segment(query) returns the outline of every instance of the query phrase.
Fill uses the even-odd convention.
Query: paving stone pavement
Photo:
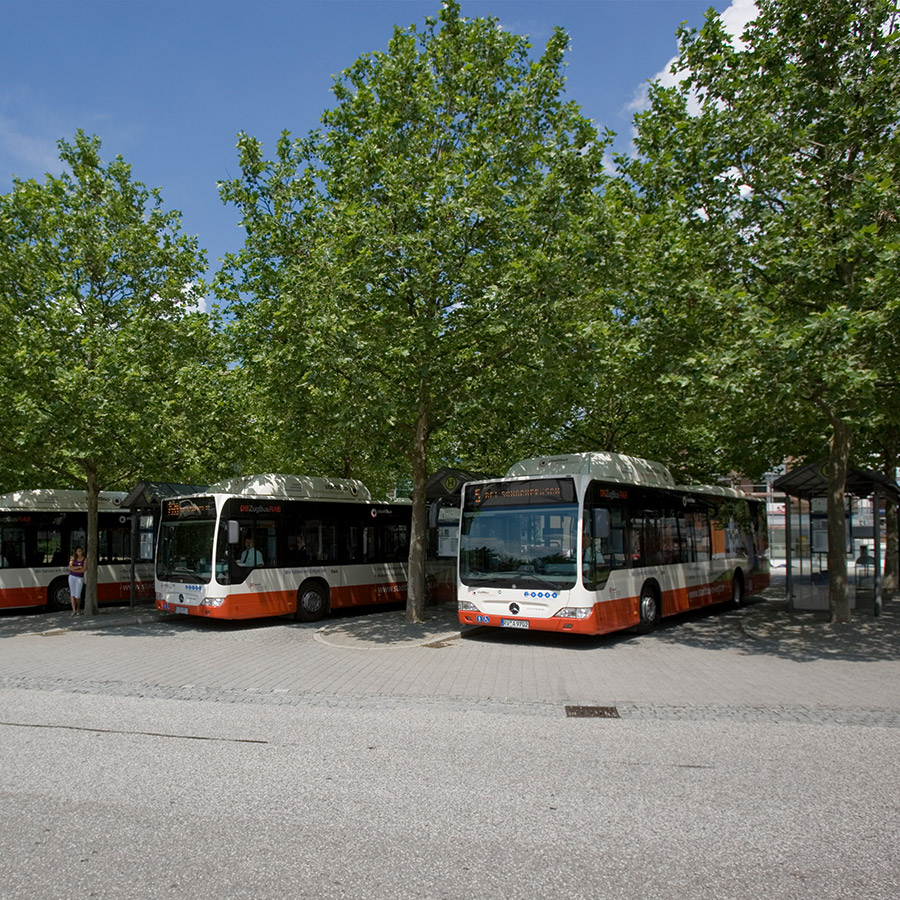
[[[73,617],[60,613],[0,616],[0,687],[281,706],[393,708],[434,704],[472,710],[557,717],[567,715],[567,707],[612,707],[620,719],[834,724],[850,726],[900,728],[900,601],[889,601],[878,619],[859,609],[850,625],[833,627],[820,612],[789,612],[778,586],[740,610],[713,609],[669,619],[652,635],[610,635],[593,638],[482,629],[460,629],[453,606],[428,607],[425,625],[407,625],[402,608],[341,615],[311,625],[280,618],[252,624],[187,620],[146,607],[104,607],[97,617]]]

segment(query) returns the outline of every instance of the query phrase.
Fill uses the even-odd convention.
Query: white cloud
[[[187,282],[182,288],[182,293],[185,299],[184,309],[186,313],[197,312],[205,314],[208,312],[208,304],[207,299],[197,290],[198,286],[193,282]]]
[[[758,15],[755,0],[733,0],[731,6],[722,12],[720,16],[725,29],[732,37],[735,48],[739,50],[744,49],[745,45],[741,38],[746,26]]]
[[[611,177],[613,177],[619,172],[614,157],[613,150],[607,147],[603,155],[603,169],[605,174]]]
[[[726,31],[732,36],[732,40],[736,49],[743,49],[744,45],[741,37],[748,23],[756,17],[757,11],[755,0],[733,0],[730,6],[720,14],[720,18]],[[674,55],[662,70],[653,77],[650,81],[659,81],[665,88],[674,86],[684,78],[682,74],[673,74],[671,70],[678,57]],[[632,100],[625,109],[633,113],[641,112],[647,109],[649,105],[648,83],[644,83],[636,89]]]

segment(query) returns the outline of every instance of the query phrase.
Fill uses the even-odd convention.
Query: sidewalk
[[[787,654],[890,659],[900,657],[900,600],[885,600],[881,617],[874,617],[870,597],[853,611],[849,625],[830,625],[827,609],[788,611],[783,583],[776,577],[772,586],[740,609],[734,611],[725,606],[711,607],[665,619],[657,635],[664,641],[669,631],[688,637],[695,632],[706,640],[726,640],[726,632],[760,648]],[[370,651],[437,646],[465,635],[497,635],[501,629],[461,628],[454,603],[425,607],[425,624],[407,624],[403,608],[355,610],[301,626],[313,630],[313,640],[335,648]],[[0,636],[87,631],[183,622],[185,617],[160,612],[147,602],[134,606],[102,606],[97,615],[72,617],[69,612],[29,613],[0,616]],[[615,641],[615,635],[586,640]],[[297,626],[289,617],[277,621]],[[204,622],[191,617],[191,622],[201,627]],[[533,631],[533,636],[550,634]]]
[[[162,614],[157,612],[152,604],[145,601],[133,607],[123,605],[117,606],[101,606],[96,616],[81,615],[73,617],[70,611],[57,611],[43,612],[36,610],[29,610],[18,613],[10,610],[0,617],[0,635],[10,636],[20,634],[44,634],[59,631],[72,631],[97,630],[102,628],[152,624],[159,621]]]
[[[361,650],[394,649],[407,646],[435,645],[459,637],[461,628],[459,623],[456,603],[425,607],[425,624],[407,624],[405,610],[375,611],[370,615],[348,618],[340,620],[324,620],[314,639],[330,646]]]
[[[404,609],[381,610],[376,607],[312,623],[306,627],[316,628],[314,639],[324,644],[355,649],[383,649],[421,645],[459,636],[460,628],[454,603],[426,607],[424,625],[406,624]],[[133,606],[102,606],[96,616],[81,615],[74,617],[67,611],[41,613],[31,611],[0,617],[0,635],[41,634],[70,631],[95,631],[108,628],[153,625],[159,623],[184,621],[186,617],[158,611],[152,604],[146,602]],[[283,617],[281,621],[294,623],[289,617]],[[192,617],[189,621],[196,623],[202,621]]]

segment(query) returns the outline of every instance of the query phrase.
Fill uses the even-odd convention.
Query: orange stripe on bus
[[[220,607],[204,606],[189,606],[190,614],[214,618],[243,619],[292,614],[296,612],[297,589],[276,591],[263,591],[248,593],[234,593],[226,596],[224,604]],[[379,603],[402,602],[406,600],[406,584],[371,585],[332,587],[329,592],[329,601],[332,609],[372,605]],[[156,608],[162,608],[158,603]]]
[[[0,589],[0,608],[14,608],[21,607],[42,606],[46,604],[48,596],[47,587],[32,586],[26,587]]]

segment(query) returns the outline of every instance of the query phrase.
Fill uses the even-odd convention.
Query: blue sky
[[[120,154],[132,165],[134,179],[161,189],[165,207],[182,210],[184,231],[196,235],[208,253],[211,273],[224,253],[238,249],[243,241],[236,211],[220,203],[216,183],[237,173],[236,135],[243,130],[261,139],[269,150],[284,128],[299,136],[316,127],[323,110],[332,106],[331,79],[363,53],[384,49],[395,25],[421,24],[440,9],[439,0],[125,0],[0,0],[4,47],[0,56],[0,193],[10,190],[13,176],[42,178],[46,171],[59,171],[56,142],[81,128],[102,138],[105,159]],[[676,53],[675,31],[682,20],[699,27],[709,7],[739,23],[753,6],[750,0],[461,0],[464,16],[496,16],[504,29],[529,36],[538,51],[558,24],[570,34],[567,93],[598,126],[617,132],[619,149],[627,148],[635,102],[647,81],[661,74]]]

